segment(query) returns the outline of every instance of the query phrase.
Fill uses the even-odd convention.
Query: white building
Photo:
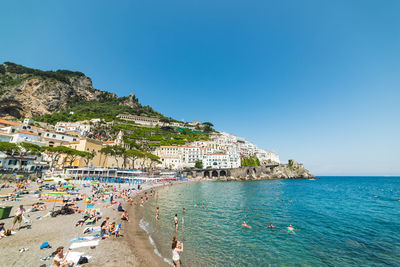
[[[25,171],[35,171],[41,169],[43,165],[41,164],[39,159],[37,157],[33,156],[26,156],[22,157],[18,156],[12,157],[4,153],[0,152],[0,167],[1,169],[14,170],[19,170],[20,168],[20,162],[21,164],[21,169]]]
[[[89,123],[89,121],[82,121],[84,122],[79,121],[77,122],[57,122],[55,126],[55,131],[58,133],[74,132],[82,136],[83,135],[88,132],[90,131],[91,127]]]
[[[182,155],[182,167],[194,167],[196,162],[196,161],[201,160],[201,151],[199,147],[186,145],[180,147]]]
[[[161,167],[167,169],[181,169],[183,168],[182,161],[183,156],[182,149],[178,146],[161,146],[155,150],[154,154],[160,157],[161,162],[162,162],[159,167]]]
[[[145,117],[141,116],[125,114],[120,114],[116,117],[125,120],[132,121],[138,124],[148,126],[161,126],[162,124],[158,118]]]
[[[14,143],[19,143],[23,142],[32,143],[40,146],[44,146],[47,144],[44,142],[40,141],[39,136],[38,134],[29,132],[30,131],[20,131],[14,134],[9,142]]]

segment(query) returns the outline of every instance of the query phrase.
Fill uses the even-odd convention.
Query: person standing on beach
[[[180,255],[179,257],[179,252],[183,252],[183,243],[178,241],[176,236],[173,237],[172,248],[172,258],[174,265],[174,266],[179,267],[181,266]]]
[[[174,219],[175,227],[176,233],[178,230],[178,223],[179,221],[176,213]]]
[[[20,229],[22,220],[22,216],[25,212],[25,208],[24,210],[23,205],[19,205],[21,206],[15,211],[14,215],[13,224],[11,228],[11,230],[13,230],[16,223],[18,222],[18,230]]]

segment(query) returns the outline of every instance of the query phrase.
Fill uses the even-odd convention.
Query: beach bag
[[[12,234],[10,229],[6,230],[5,231],[5,236],[10,236]]]
[[[51,247],[48,242],[44,242],[40,247],[40,249],[48,248],[52,248]]]
[[[88,263],[88,258],[83,256],[80,256],[80,257],[77,263],[78,265]]]

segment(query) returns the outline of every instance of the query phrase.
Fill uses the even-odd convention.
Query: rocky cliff
[[[292,160],[287,164],[283,164],[267,166],[245,167],[231,170],[230,174],[226,177],[222,177],[221,179],[226,180],[258,180],[281,179],[307,179],[316,178],[302,165]]]
[[[5,118],[19,118],[39,116],[59,111],[66,108],[70,99],[77,99],[89,101],[97,101],[106,98],[119,98],[114,94],[93,88],[91,79],[80,72],[74,72],[65,70],[51,71],[43,71],[29,68],[9,62],[0,65],[0,117]],[[137,99],[131,96],[123,99],[128,105],[133,106],[137,103]]]

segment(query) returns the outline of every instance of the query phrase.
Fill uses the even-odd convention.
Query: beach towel
[[[70,251],[67,256],[66,259],[66,260],[71,261],[75,264],[78,264],[79,259],[83,256],[83,253],[82,252],[78,252]],[[83,257],[87,257],[85,258],[89,259],[92,257],[90,256],[86,256],[86,255]]]
[[[97,246],[99,244],[99,240],[97,240],[95,241],[80,242],[72,243],[71,246],[68,248],[73,249],[82,247],[93,246]]]
[[[100,237],[101,236],[97,234],[93,236],[82,237],[78,237],[70,240],[70,242],[83,241],[90,241],[96,239]]]

